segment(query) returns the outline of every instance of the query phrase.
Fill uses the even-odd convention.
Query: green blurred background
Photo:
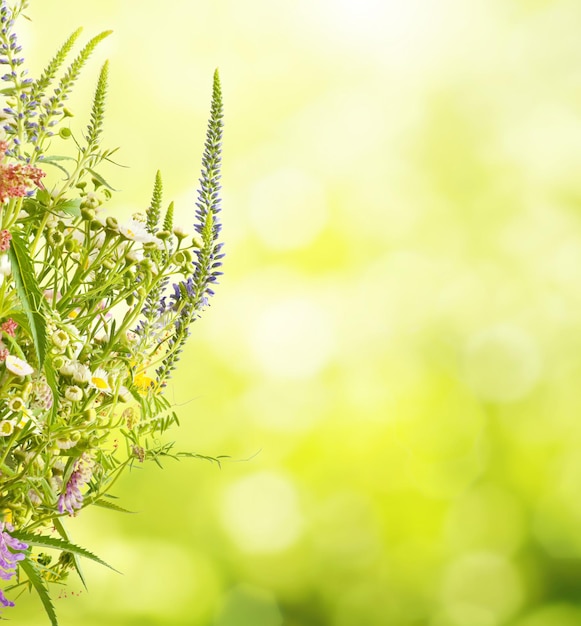
[[[120,147],[119,160],[131,168],[107,172],[118,189],[111,210],[122,215],[147,207],[156,168],[162,168],[167,200],[175,199],[180,222],[190,224],[214,67],[220,67],[225,97],[224,236],[227,242],[226,273],[210,310],[198,324],[170,391],[184,426],[173,433],[180,449],[233,458],[220,469],[202,461],[169,462],[163,472],[151,466],[127,475],[117,494],[139,515],[122,516],[99,509],[71,522],[72,536],[125,573],[121,576],[88,564],[89,594],[75,581],[55,602],[64,626],[576,626],[581,624],[581,96],[581,4],[576,0],[197,0],[32,0],[22,37],[31,66],[37,73],[73,28],[84,24],[86,37],[109,27],[115,31],[93,58],[71,106],[81,127],[101,61],[112,60],[106,144]],[[44,624],[41,606],[24,598],[6,616],[25,626]]]

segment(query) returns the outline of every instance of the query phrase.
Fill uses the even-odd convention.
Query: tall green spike
[[[164,230],[172,232],[173,226],[174,204],[173,200],[169,205],[166,213],[163,225]]]
[[[111,29],[102,32],[94,37],[88,42],[75,59],[59,83],[58,94],[62,100],[65,95],[69,93],[74,83],[77,79],[81,70],[98,44],[112,33]]]
[[[51,120],[58,114],[61,107],[71,91],[83,67],[86,63],[97,45],[113,32],[111,30],[107,30],[92,38],[85,46],[70,65],[54,90],[54,94],[49,101],[50,104],[48,110],[39,116],[38,121],[40,131],[35,142],[38,151],[46,137],[49,136],[49,129]]]
[[[91,152],[98,144],[102,129],[105,111],[105,105],[108,77],[109,62],[107,60],[102,66],[97,85],[93,101],[90,123],[89,122],[87,137],[88,151]]]
[[[149,208],[147,209],[146,216],[147,229],[149,233],[153,234],[157,231],[161,212],[162,196],[163,189],[161,173],[158,169],[156,174],[153,192],[151,202]]]
[[[36,101],[43,96],[45,91],[50,85],[58,70],[64,62],[68,54],[82,31],[82,28],[77,28],[69,37],[57,52],[53,58],[49,63],[39,78],[33,84],[30,91],[30,101]]]

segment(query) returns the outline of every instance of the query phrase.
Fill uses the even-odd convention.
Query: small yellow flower
[[[135,376],[133,381],[135,386],[140,394],[141,395],[146,395],[149,390],[151,390],[156,381],[142,372]]]

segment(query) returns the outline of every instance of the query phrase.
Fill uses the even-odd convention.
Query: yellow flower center
[[[109,389],[109,385],[105,379],[98,377],[92,377],[92,382],[95,387],[100,390],[107,390]]]

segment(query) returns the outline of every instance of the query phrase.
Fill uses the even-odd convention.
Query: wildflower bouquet
[[[162,181],[158,172],[148,209],[122,223],[105,210],[113,190],[99,172],[100,164],[110,162],[114,151],[101,146],[109,64],[101,66],[88,124],[79,137],[66,125],[71,114],[64,106],[89,56],[109,32],[95,36],[68,62],[81,29],[74,31],[36,80],[28,77],[13,25],[28,3],[23,0],[10,7],[6,0],[0,0],[0,63],[5,69],[1,94],[5,102],[0,139],[0,578],[6,583],[0,591],[0,605],[13,606],[9,597],[17,588],[36,590],[53,625],[57,622],[47,583],[64,582],[70,570],[76,570],[84,584],[78,558],[104,561],[70,541],[65,520],[90,505],[122,510],[109,492],[126,467],[171,454],[171,444],[158,444],[158,435],[178,420],[163,392],[188,337],[192,323],[207,305],[221,265],[219,177],[222,124],[221,92],[217,72],[214,76],[212,104],[195,215],[195,231],[189,234],[173,224],[173,203],[162,212]]]

